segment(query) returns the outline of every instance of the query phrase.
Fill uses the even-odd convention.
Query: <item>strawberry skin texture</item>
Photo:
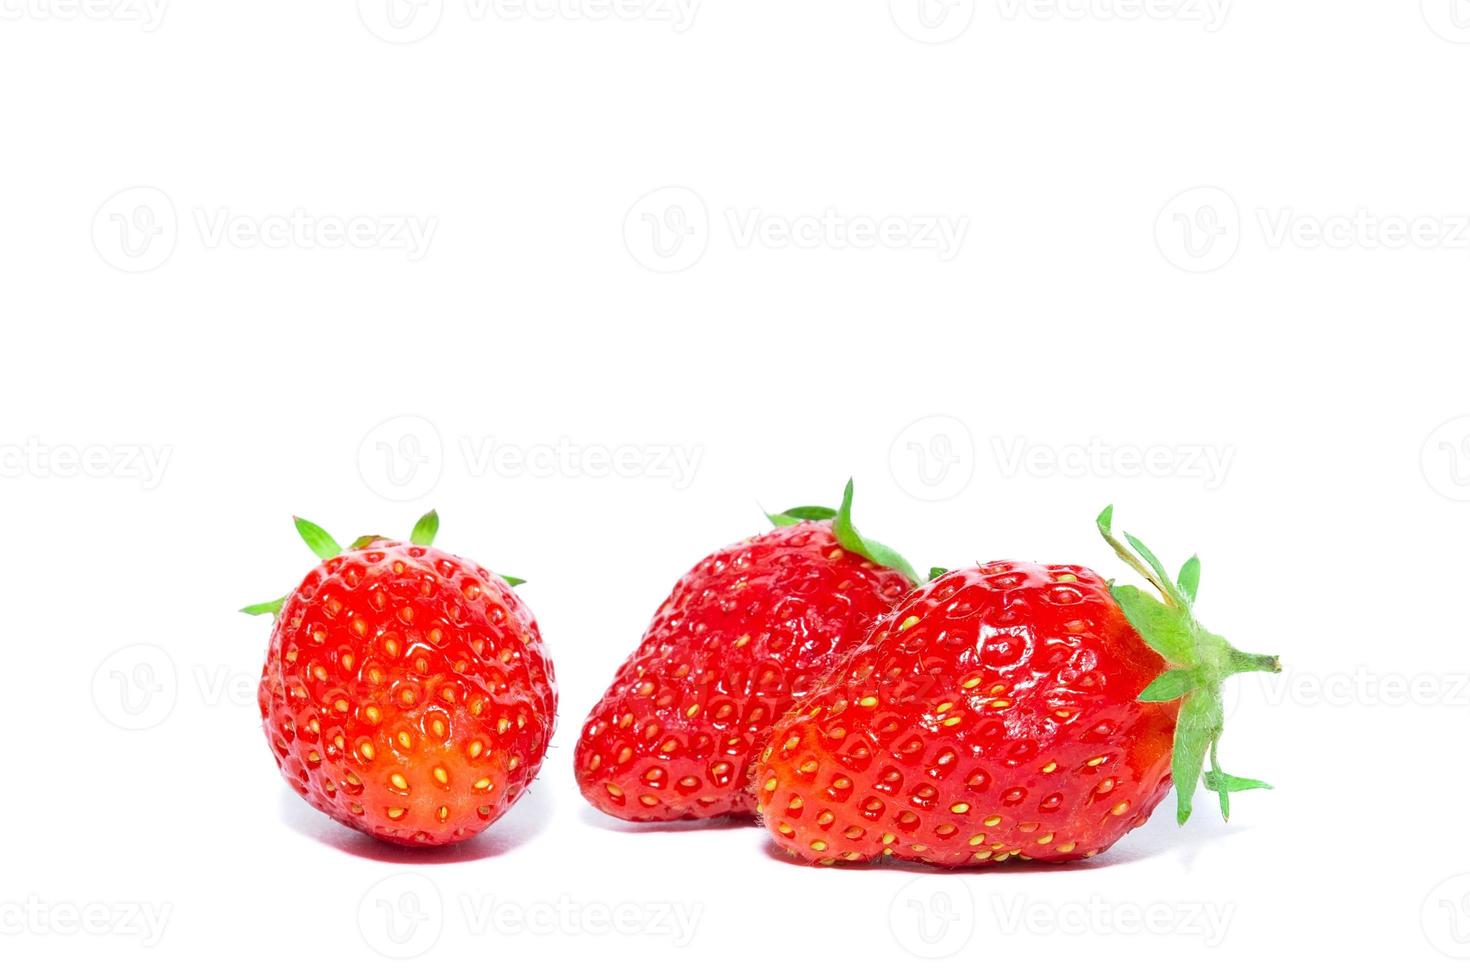
[[[439,845],[467,839],[489,826],[513,804],[537,773],[553,729],[557,696],[552,666],[531,611],[502,579],[469,561],[430,547],[380,540],[325,560],[288,596],[276,620],[259,689],[259,701],[267,739],[284,778],[305,800],[337,821],[382,840],[413,846]]]
[[[1010,859],[1064,862],[1094,856],[1143,823],[1168,792],[1177,703],[1139,703],[1136,698],[1166,665],[1129,624],[1101,576],[1081,566],[1000,562],[952,571],[912,593],[830,677],[776,726],[755,773],[763,821],[779,845],[804,860],[823,863],[873,860],[885,855],[947,867],[987,866]]]
[[[779,716],[817,684],[913,586],[903,574],[841,548],[826,521],[802,521],[712,553],[689,571],[659,608],[635,653],[622,665],[605,695],[590,713],[575,751],[576,776],[583,795],[598,810],[631,821],[662,821],[753,813],[755,800],[749,789],[749,767]]]

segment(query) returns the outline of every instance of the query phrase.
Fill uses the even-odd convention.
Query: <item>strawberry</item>
[[[749,765],[777,718],[821,679],[915,583],[914,571],[896,552],[861,536],[851,522],[852,484],[848,482],[841,508],[805,507],[770,516],[777,529],[712,553],[682,577],[660,606],[636,651],[621,666],[608,690],[589,715],[575,751],[575,773],[583,795],[600,811],[632,821],[663,821],[755,812],[749,786]]]
[[[553,729],[557,697],[552,665],[531,612],[510,587],[520,581],[497,576],[472,562],[432,547],[439,520],[433,511],[420,520],[407,543],[368,535],[344,551],[322,528],[297,518],[298,532],[322,561],[289,596],[242,611],[276,616],[258,694],[266,737],[284,779],[308,802],[337,821],[382,840],[409,845],[438,845],[471,838],[504,814],[536,775]]]
[[[822,863],[872,860],[884,855],[949,867],[995,864],[1012,857],[1057,863],[1094,856],[1148,819],[1173,782],[1178,786],[1178,821],[1185,822],[1207,753],[1206,786],[1218,794],[1227,820],[1230,793],[1266,785],[1222,773],[1214,760],[1223,722],[1220,683],[1233,672],[1280,669],[1276,658],[1241,653],[1193,619],[1200,565],[1193,557],[1173,581],[1150,551],[1130,535],[1131,551],[1113,537],[1110,507],[1098,518],[1099,529],[1121,557],[1159,590],[1162,602],[1129,585],[1111,585],[1086,567],[1002,561],[945,573],[908,596],[838,668],[774,728],[755,775],[763,821],[780,845],[795,856]]]

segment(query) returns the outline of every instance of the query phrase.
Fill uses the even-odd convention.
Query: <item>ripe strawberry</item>
[[[589,715],[575,753],[576,776],[584,797],[604,813],[634,821],[660,821],[754,812],[754,799],[748,788],[750,763],[776,720],[866,634],[873,622],[913,587],[914,571],[895,552],[860,536],[851,521],[852,483],[848,482],[841,509],[806,507],[771,516],[776,529],[708,555],[683,577],[657,611],[637,650],[619,669],[609,689]]]
[[[1179,823],[1186,821],[1207,750],[1212,764],[1205,785],[1218,794],[1228,820],[1228,793],[1266,785],[1220,773],[1214,757],[1223,722],[1219,688],[1225,676],[1247,670],[1279,670],[1277,659],[1240,653],[1198,625],[1192,614],[1200,563],[1193,557],[1173,582],[1141,541],[1128,537],[1137,556],[1112,537],[1110,507],[1097,521],[1106,541],[1162,593],[1163,603],[1128,585],[1113,586],[1083,566],[998,562],[946,573],[908,596],[852,655],[775,727],[756,772],[760,810],[776,841],[794,855],[817,862],[870,860],[885,855],[950,867],[996,863],[1014,857],[1058,863],[1093,856],[1145,821],[1173,782],[1179,786]]]
[[[304,799],[337,821],[380,839],[408,845],[439,845],[472,837],[506,812],[536,775],[553,728],[557,698],[552,666],[531,611],[510,588],[517,583],[432,547],[439,520],[433,512],[421,519],[407,543],[367,535],[344,551],[322,528],[298,518],[296,524],[304,540],[323,561],[285,598],[242,610],[276,615],[258,695],[266,736],[284,778]]]

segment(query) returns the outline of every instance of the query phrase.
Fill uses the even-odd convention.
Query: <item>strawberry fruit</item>
[[[258,694],[267,742],[285,779],[308,803],[349,827],[397,844],[424,846],[461,841],[480,832],[505,813],[537,774],[553,729],[557,697],[552,665],[531,612],[511,589],[519,581],[500,577],[471,562],[432,547],[439,520],[433,512],[421,519],[407,542],[366,535],[344,551],[321,527],[297,518],[297,530],[321,561],[289,596],[242,611],[276,616]]]
[[[1192,613],[1201,567],[1193,557],[1173,580],[1143,543],[1128,535],[1130,548],[1112,536],[1110,507],[1098,519],[1099,530],[1122,558],[1159,590],[1159,600],[1130,585],[1112,585],[1084,566],[996,562],[943,574],[907,597],[837,669],[774,728],[755,775],[762,820],[780,846],[798,857],[821,863],[894,857],[949,867],[991,865],[1012,858],[1060,863],[1096,855],[1146,820],[1174,782],[1178,788],[1178,821],[1184,823],[1207,756],[1206,787],[1217,794],[1227,820],[1230,793],[1266,785],[1220,772],[1215,753],[1223,725],[1220,691],[1224,678],[1243,671],[1280,670],[1277,658],[1246,654],[1199,626]]]
[[[639,645],[587,719],[575,751],[575,772],[583,795],[600,811],[632,821],[662,821],[754,812],[748,768],[776,720],[823,677],[914,584],[914,570],[892,550],[859,535],[851,520],[852,483],[848,482],[841,508],[801,507],[770,517],[777,529],[710,554],[680,579],[658,610]]]

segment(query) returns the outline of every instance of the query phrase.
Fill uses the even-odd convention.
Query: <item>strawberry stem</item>
[[[1245,653],[1237,650],[1231,649],[1228,656],[1228,673],[1231,675],[1248,672],[1258,672],[1281,673],[1280,657]]]

